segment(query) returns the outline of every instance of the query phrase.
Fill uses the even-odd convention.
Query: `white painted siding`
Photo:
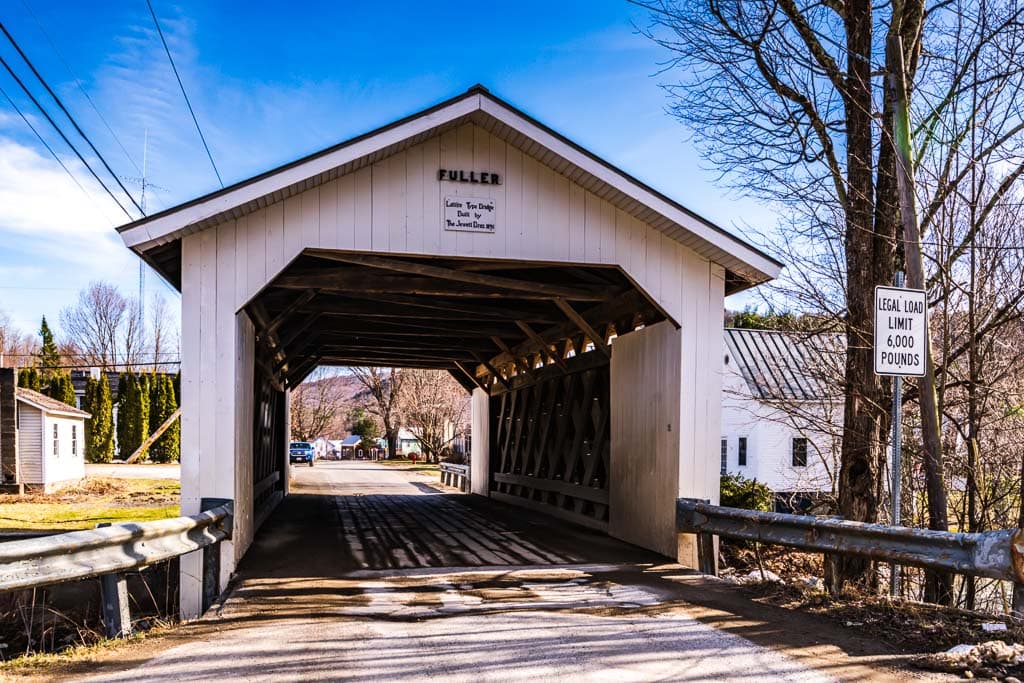
[[[538,260],[560,263],[619,264],[677,323],[684,325],[687,314],[702,320],[711,267],[708,261],[667,236],[615,207],[475,125],[466,124],[376,164],[217,227],[183,238],[183,246],[192,243],[192,254],[211,252],[199,269],[229,267],[229,276],[213,288],[239,310],[306,247],[404,254]],[[451,232],[442,228],[443,196],[474,196],[496,201],[499,226],[494,234]],[[504,175],[501,186],[437,181],[438,167],[489,169]],[[234,263],[216,257],[218,246],[229,251]],[[187,270],[190,258],[183,253],[183,268]]]
[[[467,124],[378,163],[245,216],[182,238],[182,514],[197,513],[201,497],[235,498],[237,506],[233,557],[226,557],[221,569],[228,574],[251,541],[251,458],[253,327],[241,308],[306,247],[407,254],[531,260],[544,262],[619,265],[680,327],[682,388],[677,415],[681,473],[678,490],[689,496],[718,499],[717,461],[708,461],[719,437],[719,340],[722,334],[724,269],[575,184],[481,128]],[[442,230],[442,198],[447,195],[474,196],[495,200],[499,219],[495,234],[455,233]],[[502,186],[438,182],[438,167],[488,169],[504,174]],[[195,586],[186,585],[198,568],[196,558],[184,558],[182,566],[183,616],[194,615]]]
[[[18,443],[20,474],[22,482],[28,484],[44,484],[42,438],[43,422],[41,410],[25,404],[19,400],[18,405]]]
[[[818,423],[813,423],[802,416],[781,410],[767,402],[754,399],[748,387],[733,363],[724,365],[723,374],[721,438],[727,439],[727,472],[760,481],[776,492],[834,492],[839,458],[839,442],[830,434],[823,431]],[[792,442],[794,438],[808,438],[807,465],[802,467],[792,465]],[[742,437],[747,438],[747,458],[745,466],[739,465],[738,441]],[[836,430],[841,429],[842,420],[841,405],[830,407]],[[816,406],[801,406],[801,414],[805,411],[827,410]],[[720,454],[720,441],[714,452]]]
[[[84,419],[44,414],[44,422],[42,443],[44,459],[44,480],[46,484],[80,480],[85,477],[84,458]],[[57,434],[57,453],[54,452],[54,433],[55,429]]]
[[[680,384],[683,359],[681,333],[667,322],[657,324],[614,340],[610,371],[611,393],[611,444],[609,490],[609,533],[613,536],[657,551],[667,556],[676,557],[678,548],[675,518],[675,501],[682,489],[692,492],[695,482],[690,475],[694,471],[693,452],[680,451],[680,442],[686,434],[680,428]]]

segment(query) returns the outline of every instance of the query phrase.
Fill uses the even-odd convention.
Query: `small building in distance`
[[[735,474],[764,483],[774,492],[781,507],[798,509],[807,506],[807,501],[834,494],[837,490],[844,407],[841,385],[845,346],[842,336],[834,333],[810,334],[751,329],[725,328],[722,388],[722,427],[720,447],[721,474]]]
[[[85,421],[91,417],[89,413],[32,390],[24,388],[16,388],[17,408],[18,456],[20,471],[19,481],[28,488],[48,492],[85,478]]]

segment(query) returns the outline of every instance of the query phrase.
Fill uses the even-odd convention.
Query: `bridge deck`
[[[594,532],[516,508],[469,496],[438,493],[435,478],[378,464],[343,462],[296,469],[293,491],[257,537],[224,604],[181,632],[149,660],[131,668],[111,666],[100,681],[252,680],[463,681],[606,680],[779,681],[892,680],[901,674],[879,663],[884,649],[864,638],[838,635],[836,627],[823,620],[749,602],[730,587],[692,574],[660,557]]]

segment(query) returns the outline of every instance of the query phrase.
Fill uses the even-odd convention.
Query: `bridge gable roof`
[[[122,240],[180,289],[181,259],[179,241],[183,236],[228,222],[367,166],[470,122],[530,155],[591,192],[726,269],[728,292],[738,291],[777,277],[783,264],[583,148],[482,88],[476,85],[467,92],[422,111],[319,152],[209,194],[119,227]]]

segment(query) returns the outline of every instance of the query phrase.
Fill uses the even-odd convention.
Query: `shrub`
[[[774,507],[774,496],[771,490],[764,484],[759,482],[755,479],[747,479],[739,475],[721,475],[720,488],[720,502],[722,506],[762,511],[771,511]]]

